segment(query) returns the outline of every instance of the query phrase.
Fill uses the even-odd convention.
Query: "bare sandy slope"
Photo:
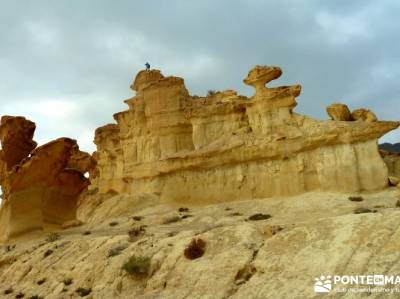
[[[400,273],[400,208],[395,206],[400,197],[399,189],[391,188],[381,192],[361,195],[364,200],[359,202],[348,200],[349,194],[321,193],[309,193],[296,197],[238,201],[211,205],[156,204],[156,199],[146,195],[134,198],[126,196],[115,196],[100,204],[94,213],[88,216],[84,225],[59,231],[60,239],[53,241],[47,240],[49,232],[33,233],[12,241],[0,248],[0,298],[15,298],[21,293],[26,298],[80,298],[85,291],[90,292],[85,298],[293,298],[318,298],[313,289],[315,277],[322,275],[345,275],[380,274],[395,275]],[[147,276],[130,275],[122,269],[122,265],[133,255],[148,257],[151,261]],[[183,253],[193,238],[200,238],[206,242],[205,255],[193,260],[187,259]],[[249,217],[257,213],[272,215],[269,219],[249,221]],[[325,296],[335,297],[360,298],[367,295],[345,295],[333,292]],[[128,235],[129,230],[143,226],[140,234],[131,240]],[[354,214],[354,210],[361,207],[368,208],[375,212]],[[380,298],[383,294],[372,294],[367,298]],[[399,298],[394,295],[385,295],[385,298]],[[178,208],[188,208],[188,211],[179,212]]]

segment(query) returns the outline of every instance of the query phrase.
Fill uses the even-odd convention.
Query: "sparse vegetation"
[[[177,210],[180,212],[189,212],[189,208],[183,207],[182,207]]]
[[[20,292],[14,297],[17,298],[22,298],[26,295],[24,293]]]
[[[52,232],[48,234],[46,238],[46,242],[54,242],[60,239],[61,237],[58,233]]]
[[[174,231],[167,233],[168,238],[169,237],[172,237],[178,234],[178,232]]]
[[[235,277],[235,283],[238,285],[242,284],[246,282],[253,276],[256,271],[256,269],[255,267],[251,265],[248,265],[238,271]]]
[[[192,239],[191,243],[186,247],[184,251],[184,255],[186,258],[191,260],[199,258],[203,256],[205,252],[206,242],[203,240],[199,238],[200,239]]]
[[[149,257],[143,256],[136,256],[134,255],[130,257],[130,259],[123,264],[122,269],[129,273],[129,274],[141,277],[147,276],[149,273],[150,266],[151,260]]]
[[[354,214],[370,213],[375,213],[376,211],[377,210],[372,210],[368,208],[362,207],[358,207],[360,208],[356,208],[354,211]]]
[[[266,220],[272,217],[272,216],[268,214],[257,213],[253,215],[248,218],[248,220],[254,221],[265,220]]]
[[[44,254],[44,258],[45,258],[52,254],[54,251],[50,249],[49,249],[45,251]]]
[[[137,240],[139,236],[143,235],[145,232],[145,226],[141,225],[143,226],[134,227],[128,231],[129,239],[130,242],[133,242]]]
[[[10,294],[13,293],[13,289],[11,288],[9,288],[5,290],[4,293],[4,294],[8,295],[6,294]]]
[[[145,217],[141,216],[133,216],[132,219],[136,221],[140,221]]]
[[[384,205],[374,205],[373,208],[386,208],[386,206]]]
[[[207,93],[207,97],[211,97],[215,95],[217,92],[214,90],[208,90]]]
[[[400,198],[398,201],[397,199],[396,206],[396,207],[400,207]]]
[[[44,278],[37,281],[38,286],[39,285],[42,285],[46,280],[46,278]]]
[[[360,196],[352,196],[348,197],[349,200],[355,202],[360,202],[364,200],[364,198]]]
[[[165,218],[163,222],[163,224],[168,224],[177,222],[181,220],[182,219],[178,216],[170,216],[172,217]]]
[[[120,253],[128,247],[125,245],[120,245],[116,247],[109,250],[108,253],[108,257],[112,257],[117,256],[120,254],[122,254]]]
[[[113,221],[109,223],[109,226],[114,227],[112,226],[116,226],[120,223],[116,221]]]
[[[65,278],[63,282],[65,286],[68,286],[72,284],[73,280],[72,278]]]
[[[237,212],[232,212],[234,213],[230,213],[229,216],[241,216],[244,214]]]
[[[9,252],[15,249],[16,245],[8,245],[5,247],[5,251],[8,252]]]
[[[91,233],[91,231],[87,231],[83,232],[83,235],[90,235]]]
[[[43,299],[43,297],[36,295],[32,295],[34,296],[29,297],[29,299]]]
[[[88,192],[85,194],[90,195],[94,195],[98,193],[99,191],[99,189],[97,188],[95,188],[93,189],[85,191]]]
[[[79,288],[75,291],[79,296],[84,297],[90,294],[92,290],[90,289],[92,288],[83,288],[81,287]]]
[[[187,218],[194,217],[192,215],[188,214],[184,215],[180,218],[182,219],[186,219]]]

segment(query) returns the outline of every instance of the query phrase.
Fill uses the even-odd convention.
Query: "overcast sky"
[[[400,120],[400,70],[400,1],[334,0],[308,1],[206,0],[198,1],[180,0],[139,1],[61,0],[11,1],[0,0],[0,114],[23,115],[37,123],[36,139],[40,144],[62,136],[74,137],[84,150],[95,150],[92,142],[95,128],[113,122],[112,115],[127,108],[123,100],[133,95],[128,86],[147,60],[155,68],[161,69],[164,74],[183,77],[191,94],[205,95],[208,90],[234,89],[245,95],[251,95],[252,89],[241,83],[249,69],[257,64],[281,66],[284,74],[273,85],[301,84],[303,88],[296,111],[321,119],[328,119],[324,108],[332,102],[344,102],[352,109],[363,107],[372,109],[380,119]],[[386,136],[384,141],[400,142],[400,134],[399,130]]]

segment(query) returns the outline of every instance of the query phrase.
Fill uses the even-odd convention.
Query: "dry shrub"
[[[185,248],[184,252],[184,256],[188,259],[193,260],[199,258],[204,255],[205,251],[206,243],[204,240],[200,239],[192,239],[191,243]]]
[[[60,239],[61,238],[60,234],[53,232],[52,232],[48,234],[46,238],[46,242],[54,242]]]
[[[145,227],[147,227],[143,225],[141,226],[134,227],[128,231],[129,241],[132,242],[136,241],[141,235],[145,234]]]
[[[129,273],[129,274],[141,277],[147,276],[149,273],[150,268],[151,260],[149,257],[141,256],[137,256],[133,255],[130,259],[123,264],[122,269]]]

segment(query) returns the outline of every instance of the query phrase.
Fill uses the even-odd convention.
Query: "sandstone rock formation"
[[[400,178],[400,153],[386,151],[384,150],[380,150],[380,152],[388,168],[389,174],[391,176],[395,177]]]
[[[371,110],[361,108],[353,111],[352,110],[351,116],[354,121],[360,120],[368,122],[373,122],[377,121],[377,117],[376,116]]]
[[[31,151],[37,146],[37,143],[32,140],[34,132],[36,128],[35,124],[31,121],[27,120],[23,117],[19,117],[3,116],[0,122],[0,139],[2,146],[1,154],[0,159],[4,164],[6,170],[10,170],[16,165],[20,163],[24,158],[28,156]]]
[[[391,188],[378,193],[362,195],[363,201],[359,202],[350,201],[347,195],[335,193],[306,193],[292,198],[256,199],[206,205],[170,205],[149,203],[152,197],[146,196],[132,200],[133,196],[119,195],[110,198],[98,206],[94,215],[82,226],[59,231],[59,239],[53,242],[44,242],[45,236],[15,240],[0,249],[0,297],[12,299],[22,292],[26,299],[36,295],[48,299],[82,298],[78,290],[87,290],[91,294],[83,298],[107,299],[112,298],[161,299],[207,298],[218,299],[235,298],[239,299],[268,298],[399,298],[397,293],[391,294],[376,292],[354,296],[335,291],[345,285],[334,285],[331,294],[318,295],[314,293],[315,278],[324,275],[397,275],[400,267],[400,209],[395,207],[400,194],[399,189]],[[133,255],[149,257],[150,263],[148,274],[139,278],[124,271],[121,266]],[[193,238],[200,238],[207,243],[204,255],[196,260],[189,260],[184,255],[184,251]],[[271,214],[271,219],[251,221],[250,217],[258,213]],[[370,213],[354,214],[354,210],[361,207],[369,209]],[[132,241],[128,232],[137,231],[138,227],[144,227]],[[179,220],[168,224],[163,220],[174,218]],[[186,207],[187,212],[179,212],[179,207]],[[367,288],[363,284],[350,287]],[[8,295],[3,295],[6,290],[13,291]],[[119,223],[111,227],[108,223]]]
[[[79,194],[89,185],[89,180],[82,175],[94,166],[94,161],[90,155],[79,151],[76,141],[68,138],[61,138],[36,148],[36,143],[32,140],[35,129],[34,123],[22,117],[3,116],[1,120],[0,131],[0,139],[2,147],[0,154],[0,165],[1,171],[0,179],[3,195],[0,213],[0,240],[31,230],[42,229],[45,224],[61,224],[65,221],[76,219],[76,205]]]
[[[380,189],[386,186],[388,181],[387,169],[378,151],[377,139],[387,132],[398,127],[399,122],[379,121],[354,121],[346,105],[331,106],[328,110],[334,121],[319,121],[296,113],[292,110],[297,104],[295,99],[300,93],[301,85],[267,88],[265,84],[279,77],[283,73],[279,67],[258,66],[250,71],[244,82],[255,88],[255,95],[249,98],[242,96],[231,90],[216,93],[206,97],[190,96],[182,79],[177,77],[165,77],[157,70],[139,72],[131,87],[137,95],[124,101],[130,108],[114,115],[116,123],[96,129],[95,140],[98,149],[95,154],[98,164],[91,188],[98,190],[100,194],[115,194],[119,193],[134,194],[148,193],[158,195],[161,200],[204,201],[228,201],[237,199],[270,197],[277,195],[291,195],[316,190],[327,190],[343,192]],[[353,113],[357,115],[369,115],[369,113]]]
[[[346,106],[348,105],[335,103],[328,106],[326,110],[327,110],[328,115],[330,116],[332,120],[341,121],[355,121],[376,122],[377,118],[375,114],[370,110],[362,108],[354,110],[350,113],[350,109]]]
[[[352,120],[352,116],[349,109],[346,104],[342,104],[334,103],[336,104],[332,104],[326,108],[328,114],[331,118],[332,120],[343,121],[350,121]]]
[[[32,140],[34,124],[22,118],[6,117],[0,129],[0,136],[3,149],[0,153],[0,179],[5,197],[0,212],[0,237],[29,230],[35,226],[44,230],[11,239],[0,248],[0,296],[7,298],[44,298],[48,299],[87,298],[214,298],[315,298],[321,296],[314,292],[315,278],[324,275],[397,275],[400,268],[400,209],[400,188],[394,187],[359,195],[359,191],[380,189],[388,185],[388,170],[379,154],[376,139],[400,125],[396,122],[372,121],[368,113],[361,113],[360,118],[343,116],[344,107],[332,111],[337,119],[318,121],[293,112],[300,89],[299,85],[268,88],[264,85],[282,74],[280,68],[259,66],[251,70],[244,81],[255,88],[255,95],[249,98],[230,90],[212,93],[205,97],[190,96],[181,78],[164,76],[157,70],[140,72],[131,86],[137,95],[125,101],[130,109],[113,115],[117,123],[96,129],[95,136],[97,167],[89,154],[81,152],[73,139],[60,138],[36,149]],[[374,290],[359,294],[342,293],[338,290],[347,285],[335,284],[328,298],[382,298],[382,294]],[[201,255],[188,257],[188,246],[196,239],[203,243]],[[84,175],[88,170],[92,184],[87,192],[82,192],[76,208],[77,195],[89,184]],[[147,262],[124,267],[127,262],[138,256]],[[289,198],[279,196],[270,200],[263,198],[279,195],[292,195],[302,193]],[[398,298],[398,293],[385,294],[385,298]],[[20,144],[21,150],[14,152],[11,144]],[[75,210],[81,221],[75,220]]]

